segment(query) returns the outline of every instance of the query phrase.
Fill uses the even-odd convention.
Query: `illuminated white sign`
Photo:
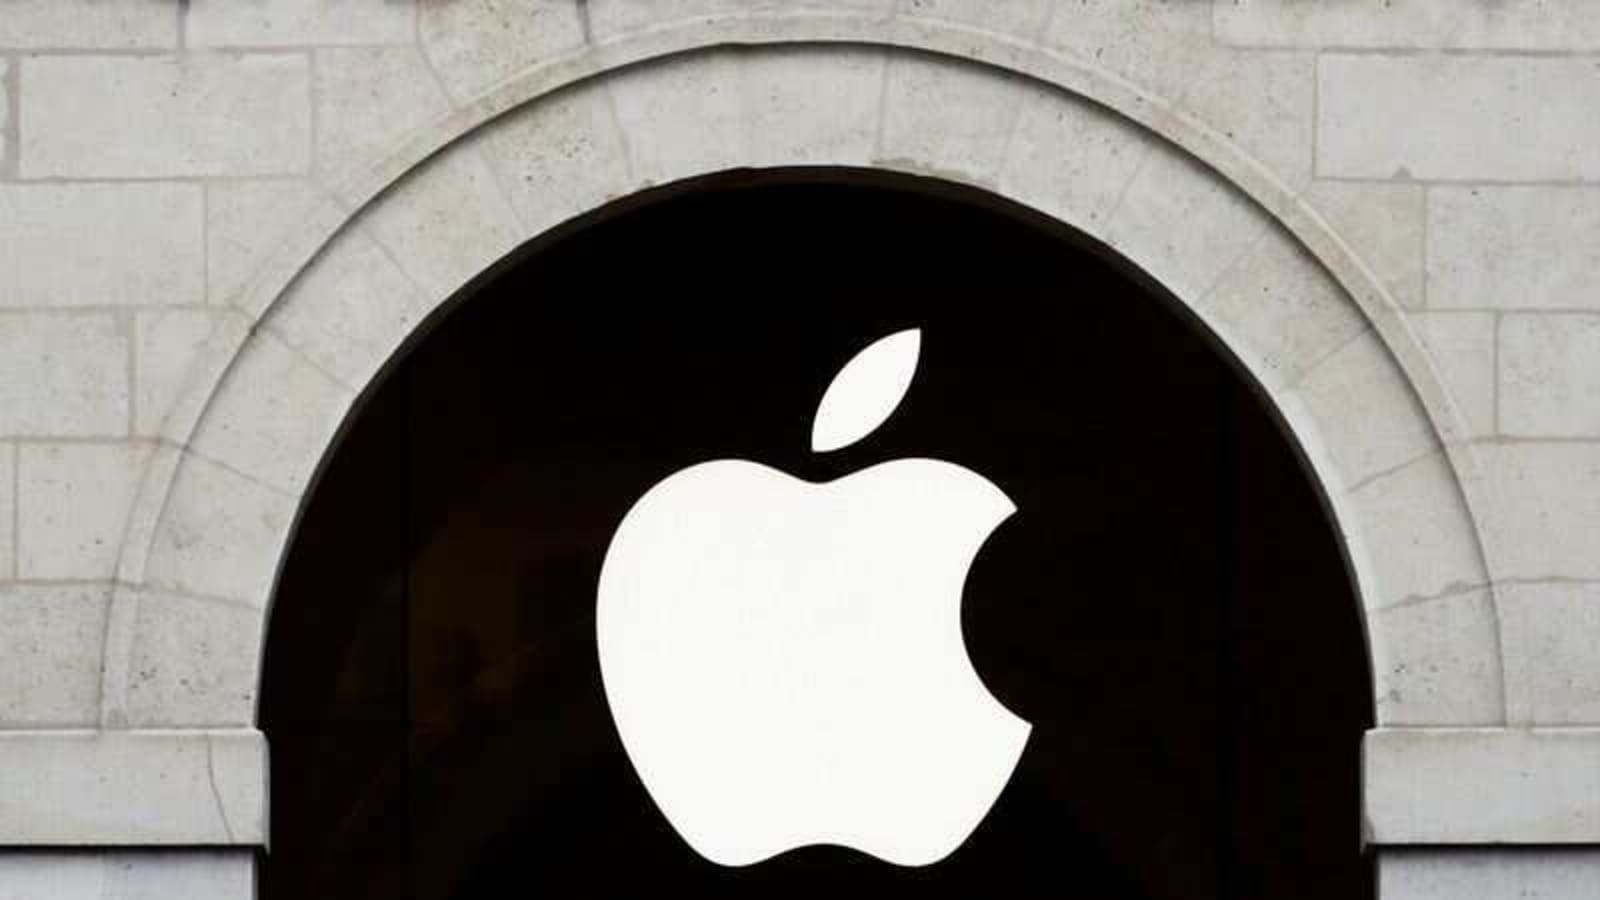
[[[960,606],[967,573],[982,544],[1016,508],[997,486],[966,468],[939,460],[911,458],[884,462],[826,483],[807,482],[751,460],[723,459],[690,466],[655,484],[629,511],[609,543],[599,584],[596,634],[605,693],[627,753],[657,805],[694,851],[723,866],[747,865],[810,843],[849,846],[899,866],[935,863],[958,848],[989,811],[1014,770],[1031,728],[988,693],[970,662],[962,636]],[[886,337],[860,353],[835,376],[815,416],[812,445],[819,452],[845,447],[873,430],[896,409],[916,370],[921,335],[913,329]]]

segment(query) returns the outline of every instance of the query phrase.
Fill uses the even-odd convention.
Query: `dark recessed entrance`
[[[647,199],[573,227],[482,279],[373,389],[325,467],[298,529],[276,592],[266,656],[260,721],[273,746],[272,847],[261,872],[265,899],[815,895],[834,886],[880,897],[1265,898],[1371,898],[1371,866],[1358,847],[1360,734],[1370,725],[1370,684],[1356,598],[1317,492],[1271,413],[1202,333],[1152,286],[1078,237],[985,198],[916,181],[827,173],[751,182],[722,178]],[[695,855],[651,803],[617,737],[598,676],[594,589],[610,535],[635,499],[667,474],[705,459],[749,458],[816,482],[905,455],[951,460],[993,480],[1019,508],[985,544],[966,585],[963,620],[970,656],[991,693],[1034,726],[1017,771],[987,817],[961,849],[934,866],[904,870],[840,847],[805,847],[749,868],[723,869]],[[877,433],[833,455],[809,452],[811,417],[833,373],[871,340],[908,327],[922,328],[921,364],[905,402]]]

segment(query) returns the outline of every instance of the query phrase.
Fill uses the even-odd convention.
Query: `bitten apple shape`
[[[1010,500],[988,480],[950,462],[913,458],[881,463],[831,482],[810,483],[748,460],[720,460],[689,466],[653,486],[628,512],[608,547],[599,582],[596,637],[605,692],[624,747],[655,803],[693,850],[719,865],[747,865],[804,845],[835,843],[906,867],[937,862],[961,845],[988,812],[1013,772],[1031,728],[989,694],[968,659],[960,625],[962,591],[971,563],[990,533],[1015,510]],[[871,430],[896,407],[915,366],[919,337],[914,330],[882,339],[846,365],[823,399],[812,446],[838,447]]]

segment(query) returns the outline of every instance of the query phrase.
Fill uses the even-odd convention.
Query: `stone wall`
[[[1600,7],[1543,0],[900,0],[269,0],[0,0],[0,799],[0,844],[237,846],[223,853],[0,854],[0,897],[248,896],[250,848],[265,837],[264,781],[252,709],[263,622],[277,560],[305,485],[352,398],[421,317],[498,256],[561,221],[643,188],[735,166],[831,164],[913,171],[987,188],[1061,218],[1129,255],[1189,303],[1262,382],[1307,451],[1351,545],[1373,648],[1379,730],[1368,742],[1368,837],[1381,845],[1384,900],[1588,896],[1599,889],[1600,729],[1600,85]],[[170,789],[146,809],[137,787],[160,775]],[[1474,849],[1500,843],[1545,845],[1536,851]]]

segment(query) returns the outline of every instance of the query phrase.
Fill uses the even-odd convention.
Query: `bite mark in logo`
[[[982,544],[1016,508],[998,487],[964,467],[933,459],[911,458],[883,462],[827,483],[808,482],[755,462],[730,458],[692,465],[661,480],[636,502],[612,536],[598,585],[597,640],[604,691],[626,751],[655,803],[694,851],[722,866],[748,865],[811,843],[848,846],[901,866],[931,865],[957,849],[988,813],[1014,770],[1032,727],[1000,704],[985,688],[970,662],[961,632],[960,607],[966,576]],[[814,421],[811,449],[824,453],[858,441],[890,416],[911,384],[920,350],[920,332],[911,329],[878,340],[845,365],[825,392]]]

